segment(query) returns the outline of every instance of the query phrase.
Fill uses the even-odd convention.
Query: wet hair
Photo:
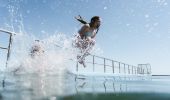
[[[92,26],[95,21],[100,21],[100,17],[98,16],[93,16],[91,19],[90,24],[89,22],[90,26]],[[100,25],[98,25],[97,27],[98,29]]]
[[[83,24],[87,24],[87,23],[79,14],[78,18],[76,17],[74,18]]]
[[[100,17],[98,16],[93,16],[91,19],[90,23],[89,24],[92,24],[96,21],[100,20]],[[83,24],[88,24],[80,15],[78,17],[80,18],[76,18],[75,16],[76,20],[77,20]]]
[[[100,20],[100,17],[99,16],[95,16],[91,18],[91,23],[95,22],[96,20]]]

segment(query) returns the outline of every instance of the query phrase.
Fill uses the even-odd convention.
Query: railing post
[[[105,57],[104,59],[104,74],[106,71],[106,63],[105,65],[106,61],[105,63]]]
[[[94,60],[95,62],[94,56],[93,54],[93,73],[95,69],[95,63]]]
[[[132,67],[132,75],[133,73],[133,65]]]
[[[8,46],[8,50],[6,63],[6,67],[7,67],[9,58],[10,56],[11,49],[12,41],[12,34],[10,34],[9,42]]]
[[[148,75],[148,67],[146,65],[146,72]]]
[[[128,74],[130,74],[129,64],[128,67]]]
[[[76,68],[77,73],[78,71],[78,63],[77,61]]]
[[[137,67],[135,65],[135,74],[137,74]]]
[[[141,72],[143,75],[143,68],[141,66]]]
[[[134,68],[134,74],[136,74],[135,69],[135,65]]]
[[[112,59],[112,64],[113,74],[114,72],[114,61]]]
[[[126,74],[125,63],[124,65],[124,74]]]
[[[151,74],[152,73],[151,69],[151,65],[149,64],[148,63],[149,67],[149,73]]]
[[[120,61],[119,63],[119,74],[120,72]]]

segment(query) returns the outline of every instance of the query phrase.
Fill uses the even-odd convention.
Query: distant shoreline
[[[170,76],[170,75],[151,75],[154,76]]]

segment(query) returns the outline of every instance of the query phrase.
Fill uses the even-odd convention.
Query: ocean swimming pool
[[[24,74],[20,75],[8,73],[1,73],[0,76],[1,81],[0,88],[0,99],[3,100],[87,100],[85,99],[94,100],[114,99],[119,100],[152,100],[150,99],[159,100],[169,100],[170,98],[170,77],[168,76],[153,76],[149,78],[142,78],[136,79],[138,78],[124,77],[75,77],[75,75],[71,75],[70,73],[66,73],[61,75],[59,75],[31,74]]]

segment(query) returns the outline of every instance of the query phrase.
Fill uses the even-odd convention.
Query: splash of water
[[[22,72],[32,73],[36,72],[40,72],[59,73],[63,71],[69,66],[68,63],[69,62],[73,60],[76,61],[77,52],[78,53],[79,53],[77,48],[74,48],[72,45],[73,38],[70,38],[68,37],[64,34],[58,33],[60,34],[53,35],[48,37],[41,40],[41,45],[45,52],[43,54],[36,56],[32,58],[30,55],[30,51],[34,41],[36,39],[33,35],[31,36],[27,34],[18,35],[14,37],[12,53],[11,60],[10,58],[8,70],[11,71],[19,70]],[[93,52],[98,52],[99,49],[97,48],[92,51]]]
[[[69,40],[65,39],[61,39],[65,37],[60,34],[55,35],[41,40],[42,44],[41,46],[43,46],[45,52],[41,55],[35,56],[33,59],[30,55],[30,50],[33,44],[35,38],[33,35],[31,36],[27,34],[23,34],[21,35],[16,35],[13,40],[13,46],[11,58],[9,62],[8,69],[9,71],[16,70],[22,70],[22,72],[30,72],[28,73],[37,72],[41,72],[50,71],[48,72],[57,71],[64,70],[65,68],[65,61],[70,58],[66,58],[69,57],[71,57],[70,55],[68,56],[69,50],[64,48],[69,48],[66,46],[68,46],[67,44]],[[62,47],[57,47],[56,45],[60,45]]]

